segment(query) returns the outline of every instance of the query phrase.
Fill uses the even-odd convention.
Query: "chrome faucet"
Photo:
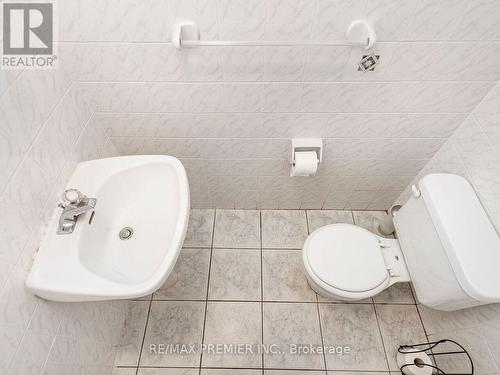
[[[76,189],[68,189],[63,194],[63,203],[58,204],[63,210],[59,219],[59,223],[57,231],[57,234],[69,234],[73,232],[76,225],[77,220],[79,216],[95,208],[97,202],[97,198],[87,198],[86,196]]]

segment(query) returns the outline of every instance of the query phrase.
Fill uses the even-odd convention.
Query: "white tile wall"
[[[216,206],[237,207],[244,198],[248,207],[261,207],[262,192],[271,189],[278,196],[290,190],[301,190],[295,194],[303,197],[298,206],[305,208],[322,207],[326,200],[325,195],[341,187],[345,193],[365,191],[364,199],[355,204],[357,209],[386,209],[391,202],[389,198],[381,199],[381,195],[394,197],[427,160],[431,158],[493,85],[489,82],[388,81],[384,82],[285,82],[218,83],[114,82],[81,83],[95,91],[99,110],[92,119],[96,124],[92,127],[110,129],[111,141],[118,155],[153,153],[165,153],[184,159],[188,166],[192,191],[209,190],[193,197],[193,207]],[[315,177],[300,183],[289,177],[287,163],[289,139],[293,137],[324,137],[324,164],[320,166],[318,176],[330,176],[316,189],[324,193],[307,196],[306,192],[317,183]],[[262,163],[262,158],[274,165],[279,163],[281,169],[270,172],[256,168],[247,171],[246,180],[238,184],[224,185],[222,177],[242,176],[241,171],[228,168],[213,175],[208,166],[222,161],[236,165]],[[274,201],[272,207],[289,207],[284,195],[281,202]],[[340,187],[334,183],[350,177],[351,183]],[[360,193],[337,208],[354,208],[349,205]],[[207,176],[218,183],[206,184]],[[406,166],[400,160],[408,160]]]
[[[398,194],[403,186],[436,152],[491,89],[500,76],[500,44],[495,35],[500,13],[495,11],[496,0],[473,2],[462,1],[368,0],[270,0],[152,1],[140,6],[129,2],[91,0],[88,7],[77,7],[78,0],[71,0],[61,5],[61,47],[68,49],[77,57],[79,84],[95,94],[97,108],[91,129],[107,128],[111,132],[106,155],[165,153],[180,157],[187,166],[193,194],[193,207],[275,207],[385,209]],[[354,47],[208,47],[176,51],[169,43],[171,25],[177,20],[192,19],[200,25],[201,39],[324,40],[341,40],[349,21],[366,15],[374,24],[380,38],[375,50],[383,62],[374,72],[366,74],[357,71],[357,63],[364,52]],[[288,177],[287,152],[291,137],[321,137],[325,139],[324,163],[310,183],[296,182]],[[112,9],[113,17],[105,16]]]
[[[87,0],[84,7],[79,0],[68,0],[61,4],[59,24],[60,32],[59,39],[65,41],[105,41],[164,42],[171,36],[170,26],[175,19],[190,19],[199,23],[202,36],[206,38],[259,39],[300,39],[337,40],[342,37],[350,20],[366,16],[373,22],[381,41],[434,40],[496,40],[500,30],[497,0],[447,0],[443,1],[427,0],[265,0],[171,0],[161,1],[149,0],[138,3],[132,0],[113,1]]]
[[[52,71],[0,72],[0,317],[0,373],[40,372],[44,365],[47,373],[106,373],[122,317],[122,306],[117,303],[58,305],[43,302],[23,291],[23,279],[50,212],[76,162],[105,155],[144,153],[169,153],[181,158],[189,173],[193,206],[260,208],[332,208],[387,209],[407,183],[429,160],[470,176],[493,218],[498,216],[498,179],[489,172],[498,167],[496,157],[478,165],[484,159],[460,139],[480,134],[476,147],[483,147],[487,138],[493,156],[498,139],[498,86],[483,100],[500,76],[500,57],[498,0],[457,1],[417,0],[150,0],[139,2],[131,0],[69,0],[59,3],[59,69]],[[349,47],[274,48],[232,47],[176,51],[168,43],[173,21],[190,18],[198,23],[203,39],[340,40],[349,21],[366,15],[375,24],[380,42],[375,49],[383,63],[371,74],[358,73],[356,65],[364,51]],[[289,179],[287,151],[290,137],[325,137],[325,159],[316,177]],[[499,345],[490,332],[483,339],[493,348]],[[466,118],[466,124],[452,138],[452,134]]]
[[[428,173],[454,173],[466,177],[471,183],[496,229],[500,233],[500,108],[500,84],[497,84],[485,98],[465,120],[444,145],[424,167],[415,180]],[[498,355],[498,348],[500,344],[500,303],[451,313],[437,312],[423,307],[419,308],[430,339],[439,339],[446,336],[456,340],[464,345],[473,352],[476,361],[475,365],[480,373],[496,373],[500,368],[500,359]],[[408,198],[409,188],[398,199],[398,203],[402,203]]]
[[[100,130],[92,128],[92,101],[78,84],[72,83],[72,65],[61,63],[57,70],[45,71],[29,71],[0,77],[5,89],[0,95],[0,167],[2,171],[0,175],[0,329],[0,374],[53,374],[110,373],[114,362],[114,346],[118,341],[123,323],[125,309],[124,302],[115,302],[76,304],[56,304],[39,299],[26,290],[24,283],[34,253],[45,230],[54,230],[45,227],[57,204],[62,190],[77,162],[98,157],[108,136]]]
[[[500,105],[500,84],[497,84],[484,99],[463,122],[443,146],[421,170],[417,178],[427,173],[438,172],[456,173],[464,176],[471,182],[482,203],[496,228],[500,232],[500,137]],[[406,190],[398,200],[404,201],[408,195]]]

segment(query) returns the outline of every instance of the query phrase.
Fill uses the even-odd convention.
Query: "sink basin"
[[[166,281],[176,262],[185,237],[189,214],[189,188],[186,173],[180,161],[171,156],[126,156],[82,162],[78,165],[68,184],[68,188],[76,188],[89,197],[98,199],[95,209],[79,216],[73,234],[56,234],[61,210],[56,209],[35,258],[25,285],[41,298],[57,301],[91,301],[134,298],[147,295],[155,291]]]

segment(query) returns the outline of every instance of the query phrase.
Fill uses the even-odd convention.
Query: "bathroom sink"
[[[165,281],[174,267],[184,240],[189,216],[189,188],[186,173],[180,161],[171,156],[127,156],[82,162],[78,165],[68,184],[68,188],[77,189],[87,196],[98,199],[95,208],[77,217],[77,221],[72,233],[66,234],[57,233],[61,212],[60,207],[56,210],[42,240],[25,285],[41,298],[57,301],[91,301],[134,298],[147,295],[158,289]]]

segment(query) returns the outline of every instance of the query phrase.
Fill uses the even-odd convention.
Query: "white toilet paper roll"
[[[431,375],[433,371],[433,367],[431,367],[433,364],[429,356],[424,352],[410,352],[406,353],[397,353],[397,363],[400,368],[404,365],[409,365],[402,368],[403,373],[409,375]]]
[[[295,152],[295,165],[292,165],[290,176],[309,176],[315,174],[317,170],[318,164],[318,160],[316,151],[301,151],[299,152]]]

